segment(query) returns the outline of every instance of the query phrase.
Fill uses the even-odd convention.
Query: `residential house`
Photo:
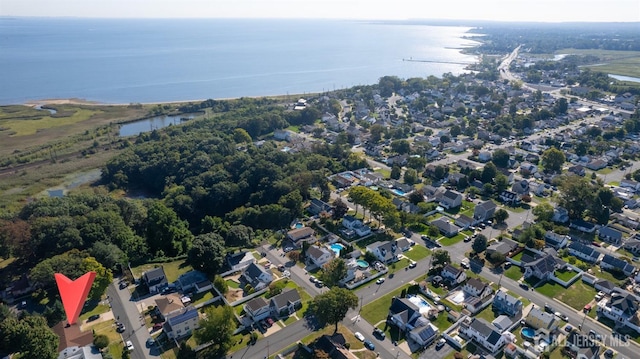
[[[562,260],[558,259],[551,254],[545,254],[539,258],[525,264],[524,265],[525,270],[524,275],[525,279],[526,278],[534,277],[540,280],[548,280],[549,278],[554,272],[557,269],[561,266]]]
[[[332,336],[326,335],[322,335],[315,343],[313,347],[315,349],[321,350],[329,355],[329,358],[334,359],[357,359],[358,357],[350,351],[345,345],[347,344],[345,339],[343,335],[338,333]]]
[[[604,168],[609,164],[604,160],[599,158],[591,161],[586,164],[586,167],[591,170],[596,171]]]
[[[325,246],[320,246],[312,245],[308,247],[306,254],[307,259],[314,265],[320,268],[327,263],[336,256],[335,252],[326,248]]]
[[[516,181],[512,186],[511,191],[516,194],[517,194],[519,199],[523,199],[523,196],[529,195],[530,190],[529,183],[527,180],[523,179],[524,180]]]
[[[573,166],[570,166],[568,170],[569,172],[579,176],[585,176],[585,168],[581,165],[577,165]]]
[[[473,218],[476,220],[476,223],[483,222],[487,220],[492,219],[494,214],[497,207],[495,203],[491,200],[487,200],[475,206]]]
[[[526,162],[522,162],[520,166],[520,170],[523,175],[531,175],[536,174],[538,170],[537,166],[530,162],[524,161]]]
[[[301,298],[299,293],[297,289],[291,287],[291,289],[284,291],[277,295],[271,298],[270,303],[270,310],[274,315],[279,317],[284,316],[289,316],[302,306]]]
[[[433,225],[438,228],[440,232],[444,235],[448,237],[452,237],[456,235],[461,229],[461,228],[447,220],[446,217],[441,217],[431,222],[431,225]]]
[[[163,332],[172,340],[176,340],[190,334],[199,327],[199,317],[198,310],[194,307],[186,307],[181,311],[172,313],[167,316],[167,319],[163,327]]]
[[[59,353],[58,359],[102,359],[103,357],[101,351],[94,345],[86,345],[88,346],[78,347],[79,346],[68,347]]]
[[[497,168],[498,172],[502,174],[507,178],[508,184],[513,184],[514,182],[515,176],[513,172],[506,168]]]
[[[455,208],[461,206],[463,198],[461,193],[457,192],[458,191],[447,190],[445,192],[440,200],[439,204],[446,209],[450,209]]]
[[[552,231],[547,231],[544,237],[546,245],[553,248],[557,250],[566,247],[570,238],[569,236],[556,233]]]
[[[622,294],[613,292],[609,299],[600,300],[597,305],[597,312],[598,316],[603,316],[614,321],[616,327],[626,326],[640,333],[640,316],[638,312],[639,306],[637,298],[633,295],[629,293]]]
[[[602,240],[615,245],[620,245],[622,241],[622,232],[607,226],[603,227],[601,227],[598,231],[598,237]]]
[[[308,212],[312,215],[319,215],[319,214],[324,212],[328,213],[332,211],[333,207],[329,204],[325,202],[315,198],[311,199],[310,204],[307,208]]]
[[[548,336],[552,333],[558,328],[558,324],[556,319],[554,315],[546,312],[542,310],[538,307],[534,306],[529,312],[525,319],[526,325],[538,330],[542,331]]]
[[[247,316],[255,322],[259,321],[266,318],[270,315],[270,306],[268,302],[262,296],[258,296],[248,301],[244,304],[243,308]]]
[[[442,270],[440,276],[445,280],[449,282],[454,284],[454,286],[463,282],[468,278],[464,270],[453,266],[451,264],[447,264]]]
[[[621,259],[609,254],[605,254],[600,262],[600,267],[607,270],[612,271],[619,271],[625,275],[630,276],[634,272],[636,268],[632,265],[625,261]]]
[[[620,182],[620,186],[625,188],[629,188],[634,191],[636,191],[640,190],[640,182],[639,182],[632,180],[628,180],[623,178]]]
[[[360,220],[350,215],[345,215],[342,221],[342,225],[346,228],[355,231],[358,236],[362,237],[370,234],[371,230],[369,226],[364,225]]]
[[[474,219],[468,216],[463,214],[459,214],[457,218],[455,220],[454,224],[458,226],[463,230],[466,229],[474,224]]]
[[[225,257],[227,265],[230,269],[235,271],[240,270],[244,268],[250,264],[256,262],[256,260],[252,253],[244,251],[240,251],[233,253],[227,253]]]
[[[467,318],[460,324],[459,332],[469,339],[475,342],[485,348],[491,353],[497,353],[506,343],[506,338],[500,333],[489,323],[485,320],[481,318]]]
[[[142,278],[143,283],[148,287],[150,293],[153,294],[157,293],[164,287],[168,285],[168,282],[166,278],[166,275],[162,266],[150,270],[143,273]]]
[[[623,248],[627,250],[637,256],[640,255],[640,240],[628,240],[628,241],[624,243]]]
[[[506,256],[518,247],[518,243],[512,240],[508,239],[504,239],[498,242],[494,242],[489,245],[486,250],[486,255],[489,256],[496,252]]]
[[[476,278],[469,278],[462,288],[463,292],[469,295],[482,299],[492,294],[493,290],[489,285]]]
[[[592,246],[583,244],[582,242],[573,241],[568,245],[568,250],[570,254],[586,262],[590,263],[594,263],[600,258],[600,253]]]
[[[578,359],[596,359],[600,358],[599,353],[601,348],[591,338],[576,331],[573,331],[568,334],[566,341],[565,348],[573,353],[572,357]]]
[[[483,163],[489,162],[492,158],[492,153],[488,151],[480,151],[478,155],[478,160]]]
[[[253,263],[246,267],[240,277],[240,281],[243,287],[247,284],[251,285],[251,286],[255,291],[259,291],[267,286],[272,282],[273,278],[271,271],[260,266],[254,263]]]
[[[596,229],[597,228],[595,224],[581,220],[572,220],[569,227],[580,231],[586,233],[593,233]]]
[[[457,165],[463,170],[474,170],[482,168],[483,167],[479,164],[475,162],[465,159],[462,159],[458,160]]]
[[[498,290],[495,295],[492,303],[494,311],[500,314],[508,315],[508,316],[512,317],[520,314],[523,308],[523,304],[521,300],[513,296],[502,290]]]
[[[604,279],[599,279],[595,278],[593,284],[594,289],[598,290],[596,291],[601,291],[607,294],[611,294],[611,293],[616,287],[616,285],[609,281]]]
[[[396,246],[397,248],[403,252],[404,252],[408,251],[415,242],[406,238],[407,237],[401,237],[395,240]]]
[[[193,270],[183,274],[178,278],[177,283],[181,289],[184,293],[192,291],[196,293],[202,293],[213,288],[211,281],[209,281],[205,274],[197,270]]]
[[[303,242],[312,243],[316,241],[315,233],[313,229],[307,226],[299,228],[293,229],[287,232],[287,239],[289,239],[296,248],[301,248]]]
[[[500,200],[504,202],[505,203],[513,205],[519,203],[521,199],[519,195],[511,191],[506,191],[505,189],[499,196]]]
[[[381,262],[387,264],[395,262],[399,260],[399,256],[400,250],[399,250],[395,241],[390,241],[384,242],[378,241],[373,243],[366,246],[366,251],[373,253]]]
[[[94,338],[92,330],[81,331],[80,324],[76,323],[69,325],[66,321],[61,321],[50,329],[58,336],[58,344],[57,353],[68,352],[67,349],[72,352],[76,349],[76,352],[85,350],[81,348],[92,348]],[[92,358],[91,356],[86,359]]]
[[[553,222],[560,223],[567,223],[569,220],[568,212],[565,208],[561,207],[557,207],[555,208],[554,209],[554,213],[552,219]]]
[[[446,190],[444,188],[440,187],[435,187],[431,185],[425,185],[422,189],[425,199],[426,202],[440,201],[443,195]]]
[[[408,337],[419,345],[424,347],[432,343],[438,337],[438,329],[420,312],[420,308],[415,304],[411,302],[408,298],[403,298],[393,297],[387,318],[390,323],[398,327],[398,329],[406,333]]]
[[[168,294],[168,295],[160,297],[154,300],[156,305],[154,309],[156,313],[162,321],[166,320],[166,317],[170,314],[181,310],[185,307],[179,295],[172,294]]]

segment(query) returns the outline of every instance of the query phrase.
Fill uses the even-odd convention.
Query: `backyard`
[[[132,272],[135,278],[140,278],[143,273],[156,267],[162,266],[166,275],[168,283],[171,283],[177,280],[179,276],[193,269],[190,265],[186,263],[186,259],[163,263],[154,263],[144,264],[137,267],[132,268]]]
[[[450,246],[455,244],[463,240],[467,237],[462,233],[459,233],[454,236],[449,238],[450,237],[442,237],[437,241],[443,246]]]
[[[425,258],[431,254],[431,251],[425,247],[421,245],[415,245],[408,251],[403,253],[404,256],[414,261],[418,261]]]
[[[389,311],[389,308],[391,303],[392,297],[396,297],[400,295],[403,289],[407,289],[411,286],[407,285],[386,294],[378,299],[367,304],[362,307],[361,313],[361,317],[366,320],[371,324],[375,326],[380,322],[385,320]]]
[[[504,271],[504,276],[511,279],[515,281],[519,281],[523,274],[520,267],[513,265],[511,267]]]

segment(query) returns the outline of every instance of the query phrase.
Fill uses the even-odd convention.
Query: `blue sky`
[[[442,0],[438,1],[420,0],[221,0],[0,0],[0,16],[62,16],[85,17],[130,18],[328,18],[351,19],[406,19],[411,18],[434,19],[467,19],[509,21],[540,21],[544,22],[575,21],[601,22],[606,21],[640,21],[640,0],[460,0]]]

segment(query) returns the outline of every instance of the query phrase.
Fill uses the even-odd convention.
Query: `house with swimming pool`
[[[491,324],[481,318],[471,318],[467,317],[460,325],[459,332],[469,339],[487,349],[491,353],[497,353],[506,343],[507,336],[512,333],[506,332],[502,334]]]
[[[434,310],[428,302],[420,296],[414,295],[409,295],[405,298],[394,297],[389,309],[388,320],[389,324],[397,326],[399,330],[405,332],[407,337],[420,347],[425,347],[432,343],[438,336],[438,328],[426,318],[430,311]]]
[[[322,246],[311,245],[307,250],[306,255],[308,260],[314,265],[320,268],[327,263],[332,259],[336,257],[335,252]]]
[[[387,242],[378,241],[373,243],[366,246],[366,251],[370,252],[375,255],[378,260],[383,263],[387,264],[395,262],[399,260],[399,255],[402,251],[398,247],[395,241],[391,241]]]

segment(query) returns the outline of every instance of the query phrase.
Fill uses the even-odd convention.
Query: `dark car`
[[[375,328],[373,332],[374,334],[375,335],[381,339],[385,339],[386,337],[386,336],[385,332],[378,328]]]
[[[119,288],[122,289],[126,288],[128,286],[128,282],[124,281],[120,282]]]
[[[365,340],[364,343],[365,347],[370,350],[375,350],[375,345],[369,340]]]
[[[520,283],[519,285],[522,289],[529,290],[529,286],[528,285],[524,283]]]
[[[94,321],[100,318],[100,315],[98,314],[94,314],[96,315],[92,315],[89,317],[87,319],[88,322],[93,321]]]

